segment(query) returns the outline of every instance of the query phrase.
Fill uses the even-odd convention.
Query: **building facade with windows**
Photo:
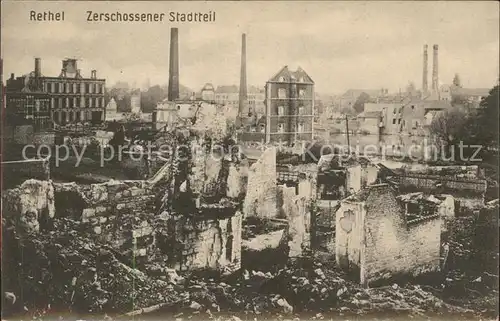
[[[304,70],[299,67],[296,71],[290,71],[286,65],[266,83],[265,114],[265,139],[267,143],[280,142],[291,144],[302,141],[313,141],[314,102],[314,82],[307,74]]]
[[[235,85],[231,86],[218,86],[214,93],[215,103],[221,105],[231,107],[238,109],[239,103],[239,87]],[[251,86],[247,90],[247,103],[248,109],[254,111],[259,117],[265,113],[265,92],[263,89]]]
[[[34,131],[41,131],[53,128],[50,111],[50,97],[43,89],[43,80],[39,71],[39,66],[40,62],[37,58],[35,61],[35,71],[20,77],[15,78],[13,73],[6,83],[5,92],[6,123],[13,126],[20,125],[33,125]]]
[[[61,126],[69,125],[78,123],[83,124],[98,124],[104,121],[105,103],[104,99],[105,91],[105,80],[97,78],[96,70],[92,70],[89,78],[83,77],[75,59],[63,59],[61,72],[58,77],[43,76],[41,72],[41,58],[35,58],[35,70],[24,76],[15,78],[13,73],[7,83],[7,108],[14,114],[20,115],[27,120],[31,119],[34,125],[41,129],[52,128],[54,124]]]
[[[366,121],[363,115],[369,115],[373,117],[377,115],[379,126],[379,134],[386,135],[399,135],[424,136],[428,136],[428,128],[437,114],[450,109],[452,104],[447,100],[425,100],[415,100],[405,103],[369,103],[365,104],[365,111],[357,117],[360,122],[360,128],[364,130]],[[375,127],[375,121],[371,121],[370,126],[367,126],[367,130],[373,132]]]

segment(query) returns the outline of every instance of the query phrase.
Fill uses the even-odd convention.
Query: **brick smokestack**
[[[35,78],[37,78],[41,77],[41,58],[35,58],[35,68],[34,70],[35,74]]]
[[[246,34],[242,34],[242,39],[241,62],[240,79],[239,94],[239,102],[238,117],[242,118],[246,115],[243,114],[246,112],[247,102],[247,85],[246,62]]]
[[[433,61],[432,80],[432,90],[436,93],[440,92],[439,91],[439,85],[438,66],[438,45],[436,44],[434,45],[433,46]]]
[[[170,45],[169,70],[168,96],[168,101],[173,101],[179,98],[179,62],[178,39],[178,28],[171,28]]]
[[[422,91],[423,93],[427,93],[428,91],[428,45],[424,45],[423,58],[423,74],[422,87]]]

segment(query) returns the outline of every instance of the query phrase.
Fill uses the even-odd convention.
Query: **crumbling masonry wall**
[[[238,270],[241,266],[241,237],[242,221],[241,204],[245,194],[248,171],[248,163],[232,150],[227,153],[214,149],[210,140],[204,140],[190,131],[186,136],[188,145],[197,140],[202,149],[192,149],[175,155],[172,164],[172,175],[165,192],[160,209],[162,219],[166,224],[159,234],[159,251],[166,259],[166,264],[180,271],[193,270],[216,270],[226,274]]]
[[[310,247],[310,214],[308,205],[309,205],[307,198],[300,195],[296,195],[295,187],[288,187],[284,185],[278,185],[278,196],[279,200],[278,202],[282,207],[278,209],[280,217],[284,217],[288,222],[288,231],[290,240],[288,244],[290,249],[289,253],[289,257],[295,257],[300,256],[303,252],[303,250]]]
[[[352,273],[359,276],[363,262],[364,256],[364,218],[366,214],[363,203],[355,202],[351,202],[347,200],[341,203],[340,208],[337,210],[335,220],[335,255],[337,264],[343,269],[348,270]]]
[[[397,201],[394,194],[387,185],[381,185],[371,189],[371,193],[366,200],[366,214],[364,228],[366,243],[365,256],[363,264],[364,273],[362,283],[368,284],[373,281],[380,279],[386,279],[399,274],[407,274],[415,276],[420,274],[439,270],[440,262],[440,247],[441,221],[438,216],[428,218],[410,225],[404,220],[404,213]]]
[[[155,262],[184,271],[194,269],[215,269],[230,273],[237,270],[241,267],[241,234],[242,216],[239,210],[225,218],[211,216],[192,219],[182,215],[175,215],[167,218],[155,212],[157,197],[155,189],[145,181],[112,181],[100,184],[84,185],[73,183],[53,183],[49,181],[28,180],[18,188],[4,192],[4,215],[26,233],[39,233],[41,217],[56,218],[69,218],[78,222],[79,232],[89,235],[97,241],[108,246],[125,261],[134,262],[139,268]]]
[[[238,211],[236,214],[226,218],[212,219],[208,219],[201,217],[191,217],[175,214],[165,219],[169,222],[167,229],[163,229],[160,233],[161,243],[159,250],[163,253],[170,256],[167,261],[168,265],[179,271],[208,270],[218,270],[224,273],[231,273],[241,268],[241,246],[242,238],[241,234],[242,214]]]
[[[139,264],[146,263],[148,255],[151,255],[155,248],[154,223],[156,194],[154,189],[145,181],[110,181],[102,184],[80,185],[73,183],[54,183],[56,199],[56,216],[71,215],[73,219],[80,220],[82,229],[94,235],[96,239],[108,244],[125,258],[133,259]]]
[[[334,200],[317,200],[314,216],[314,229],[312,232],[312,241],[311,247],[325,253],[326,255],[335,257],[335,253],[336,249],[335,245],[336,243],[335,239],[336,235],[336,212],[340,205],[340,201]]]
[[[437,214],[414,222],[406,222],[403,210],[389,186],[383,185],[373,185],[365,191],[346,200],[337,213],[336,240],[338,248],[347,243],[344,239],[352,238],[349,246],[354,247],[353,250],[345,250],[337,249],[338,257],[338,262],[352,262],[356,268],[359,261],[359,277],[362,284],[368,285],[376,281],[387,279],[401,275],[417,275],[428,272],[438,271],[440,267],[440,246],[441,220]],[[350,213],[345,210],[346,204],[351,204]],[[342,223],[347,217],[352,221],[348,224]],[[351,228],[351,232],[346,232],[346,226]],[[358,234],[347,237],[349,233]],[[347,257],[341,254],[347,252]]]
[[[22,183],[19,187],[9,190],[4,191],[2,198],[2,216],[12,224],[23,234],[29,234],[39,232],[41,223],[46,229],[48,224],[55,214],[55,206],[54,189],[52,185],[49,181],[39,181],[34,179],[30,179]]]
[[[277,179],[276,166],[276,147],[269,147],[264,152],[257,162],[251,165],[248,175],[247,193],[244,202],[243,209],[244,217],[253,216],[272,218],[277,216],[276,201],[276,193],[277,189],[276,184]]]
[[[485,196],[487,185],[486,180],[476,179],[452,178],[444,176],[427,175],[417,174],[405,174],[398,177],[401,192],[405,192],[424,191],[433,194],[440,194],[444,193],[452,195],[462,208],[473,210],[481,209],[484,205]]]

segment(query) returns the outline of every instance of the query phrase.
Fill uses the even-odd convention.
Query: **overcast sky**
[[[422,82],[422,53],[424,44],[429,44],[429,84],[432,67],[432,44],[439,44],[439,74],[441,83],[450,83],[455,73],[459,73],[465,87],[492,87],[498,78],[499,60],[499,6],[497,2],[350,2],[153,2],[24,2],[2,1],[1,52],[4,59],[4,79],[12,72],[19,75],[33,70],[34,57],[42,57],[42,74],[57,77],[61,68],[61,60],[66,57],[80,58],[79,67],[85,76],[90,76],[90,69],[97,69],[98,77],[106,78],[109,85],[122,80],[141,87],[148,78],[151,84],[166,84],[168,80],[169,27],[178,27],[180,48],[180,83],[198,91],[207,81],[217,85],[239,84],[241,33],[247,33],[247,62],[248,84],[261,86],[284,65],[294,68],[301,66],[316,82],[316,91],[323,93],[340,93],[350,88],[375,89],[384,87],[396,91],[413,81],[419,89]],[[101,12],[197,12],[216,11],[216,23],[152,23],[86,22],[86,10]],[[65,22],[29,22],[29,11],[65,11]]]

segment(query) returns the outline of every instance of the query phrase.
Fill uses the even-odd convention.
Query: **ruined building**
[[[152,265],[158,264],[181,271],[194,270],[211,270],[229,274],[240,268],[241,260],[242,201],[246,190],[246,164],[235,155],[231,157],[213,157],[210,144],[203,143],[206,137],[187,130],[175,134],[170,142],[173,147],[191,145],[196,141],[205,148],[194,154],[176,152],[164,156],[168,159],[150,179],[142,180],[112,181],[96,184],[57,183],[45,180],[29,180],[3,194],[3,213],[8,225],[20,226],[25,233],[44,233],[53,229],[54,220],[71,220],[80,233],[113,250],[122,260],[146,269]]]
[[[265,128],[266,142],[286,142],[290,144],[301,141],[312,141],[313,137],[314,99],[314,82],[304,70],[299,67],[296,71],[290,71],[286,65],[266,83],[266,124]]]
[[[362,285],[372,285],[376,282],[389,279],[403,275],[411,275],[416,276],[421,274],[440,270],[441,232],[441,219],[439,214],[430,213],[417,218],[407,216],[405,210],[398,201],[394,192],[388,184],[370,185],[360,192],[342,200],[340,208],[336,211],[336,235],[335,239],[336,259],[338,266],[350,272]]]
[[[288,171],[276,171],[276,148],[271,147],[266,149],[257,162],[249,167],[247,189],[243,205],[243,213],[246,219],[255,219],[266,222],[271,225],[286,226],[286,232],[280,235],[281,242],[288,246],[287,256],[293,257],[302,255],[304,250],[310,248],[310,236],[311,206],[316,197],[315,189],[316,185],[316,173],[293,168]],[[273,230],[272,234],[280,232]]]
[[[378,168],[368,158],[360,156],[353,156],[329,154],[321,157],[318,163],[318,190],[319,198],[323,200],[340,200],[350,195],[358,192],[365,187],[376,182],[378,178]]]

